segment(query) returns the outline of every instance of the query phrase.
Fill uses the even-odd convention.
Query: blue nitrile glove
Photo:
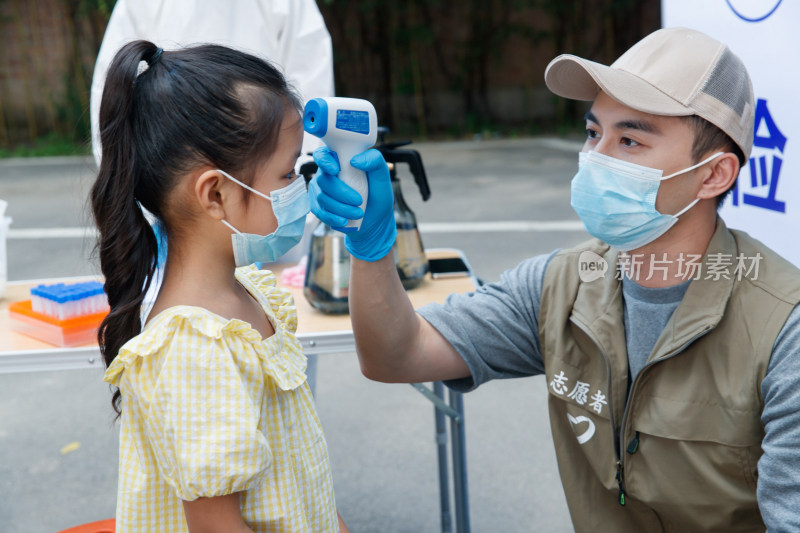
[[[369,186],[366,213],[359,207],[362,201],[361,195],[337,178],[340,168],[336,155],[326,147],[320,147],[312,154],[319,168],[315,178],[309,183],[309,190],[311,210],[320,220],[337,230],[345,233],[345,247],[356,258],[372,262],[380,260],[390,252],[396,238],[396,226],[393,209],[393,192],[388,168],[381,153],[374,148],[353,157],[350,162],[353,167],[366,172]],[[363,218],[359,231],[346,227],[348,220],[357,220]]]

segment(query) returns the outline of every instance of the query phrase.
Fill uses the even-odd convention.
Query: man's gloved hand
[[[368,196],[365,214],[360,207],[362,200],[361,195],[337,178],[340,168],[337,156],[326,147],[320,147],[312,154],[319,168],[318,172],[309,185],[309,190],[311,210],[319,219],[333,228],[346,234],[345,245],[348,251],[358,259],[372,262],[380,260],[390,252],[396,238],[396,226],[393,209],[393,192],[388,168],[381,153],[373,148],[353,157],[350,162],[352,166],[366,173],[368,182]],[[363,217],[360,230],[346,227],[348,220],[357,220]]]

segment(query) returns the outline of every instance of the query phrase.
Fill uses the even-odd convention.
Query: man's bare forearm
[[[367,262],[352,258],[349,297],[350,312],[360,364],[365,376],[378,381],[397,382],[407,381],[408,373],[413,370],[412,361],[418,350],[420,317],[416,314],[397,274],[393,253],[376,262]]]
[[[362,373],[370,379],[387,382],[422,382],[464,378],[469,376],[470,372],[465,362],[449,342],[431,325],[416,313],[398,276],[393,253],[376,262],[369,262],[353,259],[351,266],[350,293],[350,312]]]

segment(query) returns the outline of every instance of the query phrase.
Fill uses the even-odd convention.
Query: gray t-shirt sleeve
[[[499,282],[483,285],[474,292],[449,296],[444,304],[430,304],[419,309],[418,313],[445,337],[461,356],[469,368],[472,377],[444,382],[451,388],[464,392],[475,389],[481,384],[493,379],[502,379],[535,375],[544,373],[538,329],[538,317],[545,271],[556,250],[553,254],[537,256],[526,260],[516,267],[503,273]]]
[[[760,510],[768,531],[800,531],[800,433],[800,307],[795,307],[776,340],[766,375],[761,385],[764,406],[761,418],[765,428],[765,436],[762,442],[763,454],[758,464],[758,474],[757,493]]]

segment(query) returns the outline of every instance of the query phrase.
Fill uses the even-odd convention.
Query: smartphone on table
[[[429,271],[433,279],[441,278],[465,276],[470,276],[470,269],[463,258],[455,256],[453,257],[440,257],[428,259]]]

